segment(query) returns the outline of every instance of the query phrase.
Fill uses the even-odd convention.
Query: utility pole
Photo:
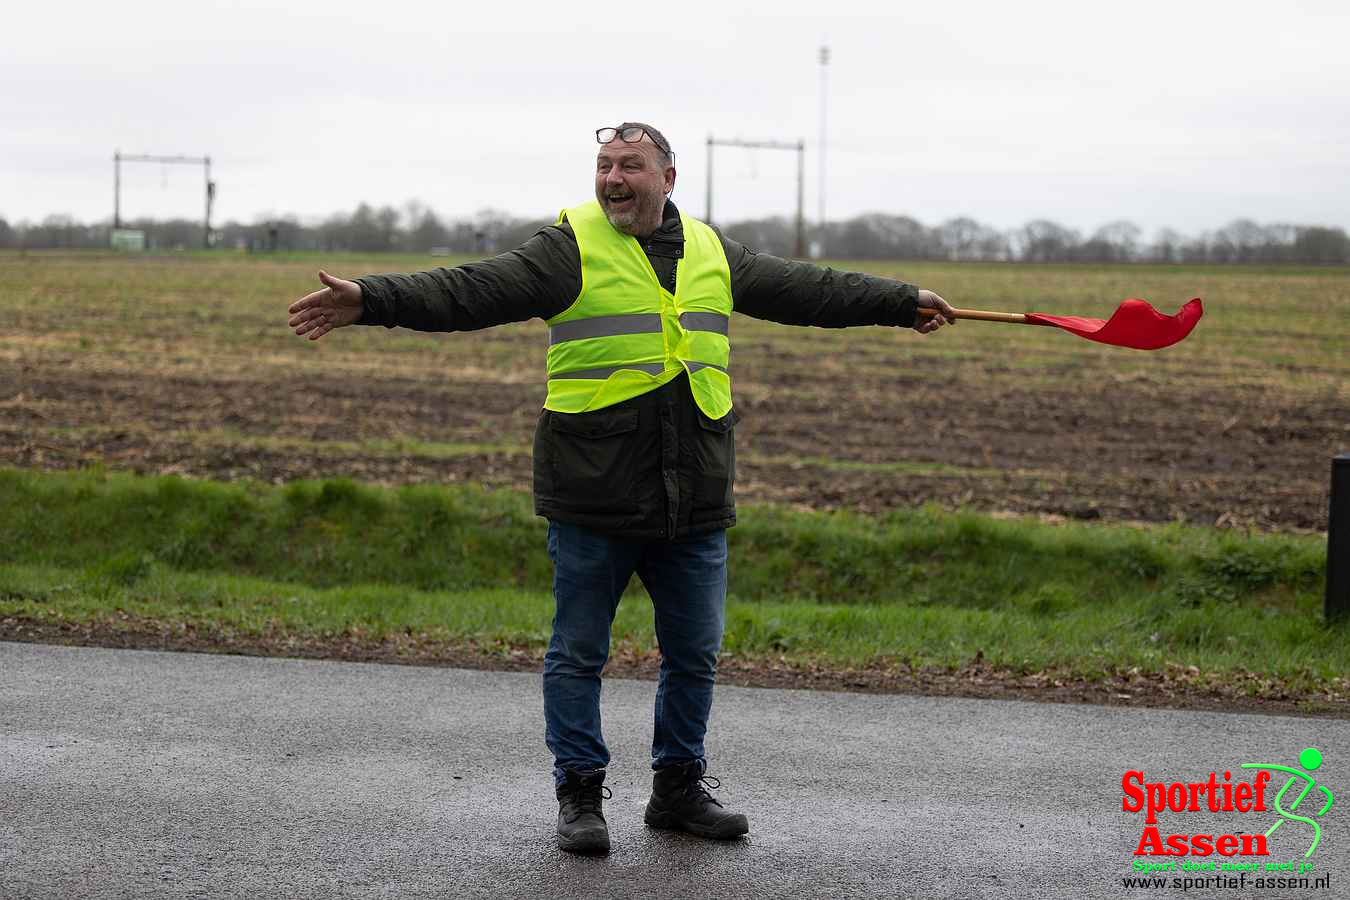
[[[114,229],[121,228],[120,211],[120,167],[122,162],[142,162],[166,164],[180,164],[203,165],[205,174],[205,209],[203,246],[209,250],[211,243],[211,217],[216,188],[216,184],[211,177],[211,160],[209,156],[204,157],[144,155],[122,155],[119,150],[114,153],[115,177],[115,198]]]
[[[826,45],[822,45],[819,50],[820,94],[818,164],[819,168],[818,181],[818,219],[820,232],[819,243],[819,250],[821,257],[825,255],[826,238],[826,140],[828,83],[827,78],[830,59],[830,48]]]
[[[116,230],[121,228],[120,217],[120,173],[121,155],[120,150],[115,150],[114,159],[114,176],[115,204],[114,221],[113,228]]]
[[[212,230],[211,225],[212,211],[216,187],[215,183],[211,177],[211,158],[207,155],[204,159],[205,175],[205,212],[203,244],[205,249],[210,249]]]
[[[807,249],[806,244],[804,210],[804,157],[805,143],[803,139],[799,139],[797,143],[797,206],[796,229],[796,254],[798,258],[805,258]]]
[[[707,150],[708,154],[706,188],[705,221],[712,222],[713,194],[712,166],[713,158],[713,149],[716,145],[756,149],[780,149],[796,151],[798,156],[797,179],[796,249],[794,254],[799,258],[804,258],[806,254],[804,216],[804,140],[799,139],[795,142],[771,141],[748,141],[737,139],[716,139],[710,134],[707,140]]]
[[[705,221],[711,224],[713,220],[713,196],[712,183],[714,139],[710,133],[707,139],[706,188],[705,213]]]

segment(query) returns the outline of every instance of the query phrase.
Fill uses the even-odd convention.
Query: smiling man
[[[661,224],[666,198],[674,189],[675,173],[672,156],[664,138],[648,126],[637,123],[626,123],[618,128],[602,128],[597,131],[597,139],[603,144],[597,156],[596,195],[611,226],[627,235],[642,238],[655,232]]]
[[[668,198],[675,185],[674,155],[663,134],[642,122],[598,129],[594,201],[567,209],[520,248],[485,261],[419,273],[366,276],[351,282],[319,272],[324,287],[291,304],[289,326],[315,340],[336,328],[358,324],[458,332],[539,317],[548,323],[547,394],[534,435],[534,505],[549,522],[547,546],[554,568],[555,617],[543,673],[545,740],[552,754],[560,848],[599,853],[611,848],[602,799],[611,795],[604,783],[610,755],[600,729],[601,672],[608,658],[610,630],[622,593],[635,572],[651,595],[662,661],[656,689],[652,750],[653,790],[643,813],[646,824],[720,840],[748,833],[747,817],[727,809],[711,793],[720,783],[707,773],[704,745],[724,624],[728,528],[735,524],[733,493],[735,463],[729,327],[732,311],[784,324],[834,327],[887,324],[928,333],[948,323],[951,309],[940,296],[898,281],[759,254],[678,210]],[[919,325],[917,307],[938,311]]]

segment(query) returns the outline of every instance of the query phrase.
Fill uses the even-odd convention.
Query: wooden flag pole
[[[1028,324],[1026,314],[956,308],[954,312],[957,319],[966,319],[1023,324]],[[916,310],[920,316],[930,318],[937,314],[938,310],[931,308],[921,307]]]

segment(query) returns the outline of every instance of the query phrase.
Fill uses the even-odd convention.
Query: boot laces
[[[600,814],[602,810],[602,800],[612,798],[612,793],[608,787],[603,785],[582,785],[576,787],[572,794],[572,801],[577,815],[589,813]]]
[[[708,792],[709,788],[716,790],[721,788],[720,782],[715,776],[704,775],[698,778],[690,780],[685,789],[686,797],[701,804],[712,803],[722,808],[721,803]]]

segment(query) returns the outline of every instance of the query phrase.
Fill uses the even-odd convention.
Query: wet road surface
[[[1312,875],[1331,875],[1331,888],[1282,890],[1278,896],[1344,897],[1350,882],[1350,722],[1323,719],[719,687],[708,742],[710,773],[723,780],[719,798],[751,819],[749,838],[721,844],[647,829],[640,819],[648,791],[653,682],[607,680],[602,701],[614,798],[605,805],[614,848],[607,858],[574,857],[555,849],[553,797],[537,675],[317,661],[0,643],[0,897],[698,897],[1232,897],[1277,895],[1267,890],[1125,888],[1146,813],[1122,811],[1122,777],[1139,769],[1147,782],[1204,781],[1211,772],[1251,781],[1243,761],[1295,766],[1304,747],[1317,746],[1326,758],[1316,776],[1338,799],[1324,817]],[[1160,832],[1264,833],[1277,813],[1160,812]],[[1314,832],[1288,821],[1270,839],[1268,861],[1301,861]]]

